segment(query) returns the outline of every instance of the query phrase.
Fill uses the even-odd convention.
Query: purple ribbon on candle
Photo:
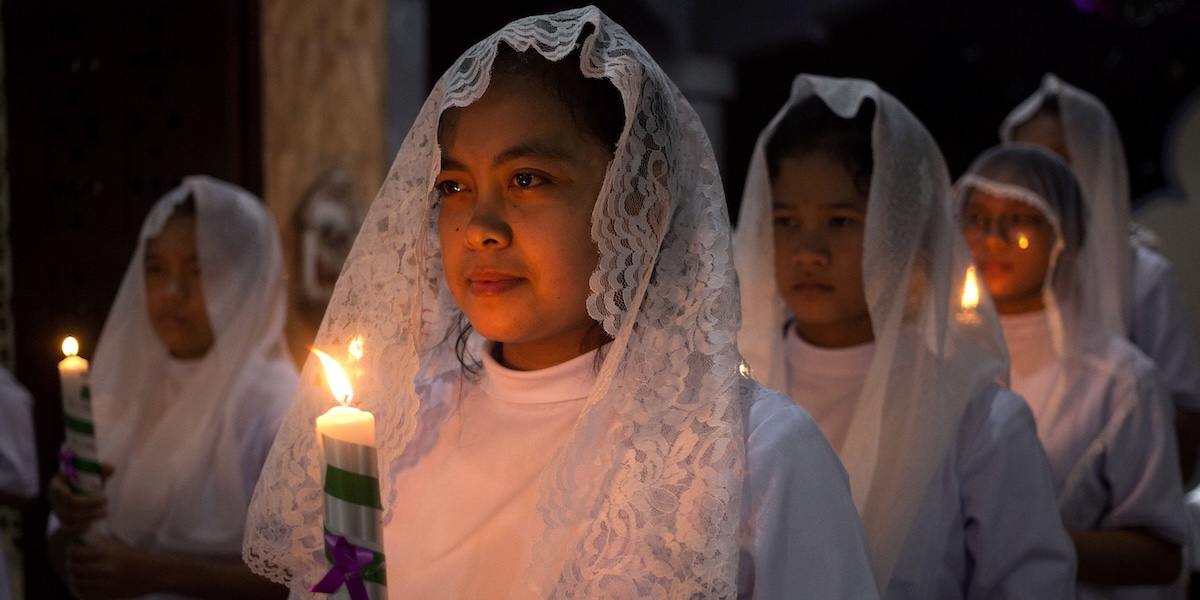
[[[326,545],[331,548],[333,564],[322,580],[315,585],[308,588],[309,592],[333,593],[345,585],[351,600],[370,600],[359,572],[373,561],[374,555],[372,550],[354,545],[343,536],[327,533],[325,537]]]
[[[61,451],[58,456],[60,467],[69,480],[73,484],[78,483],[79,479],[79,474],[73,463],[76,454],[68,448]]]

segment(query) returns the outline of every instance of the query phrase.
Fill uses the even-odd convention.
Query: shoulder
[[[1157,280],[1173,270],[1170,260],[1158,252],[1143,245],[1135,244],[1133,252],[1133,270],[1136,280],[1140,283]]]
[[[978,439],[982,436],[993,439],[1022,434],[1032,431],[1036,432],[1036,422],[1032,412],[1027,403],[1022,397],[995,383],[990,382],[975,393],[967,405],[960,427],[960,438],[965,440]]]
[[[236,393],[242,419],[251,420],[257,417],[277,424],[286,412],[292,401],[299,379],[298,372],[291,362],[283,359],[259,362],[248,368],[243,372],[240,386]]]
[[[747,410],[745,415],[746,445],[752,473],[763,469],[774,470],[789,465],[793,468],[830,468],[845,476],[840,461],[816,422],[806,410],[781,393],[768,388],[753,380],[743,379],[740,384],[740,392]]]

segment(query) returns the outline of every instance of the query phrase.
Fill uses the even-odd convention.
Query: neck
[[[495,357],[498,363],[507,368],[519,371],[531,371],[548,368],[571,360],[598,348],[613,340],[603,335],[603,339],[595,340],[586,339],[574,344],[561,344],[555,345],[524,343],[496,343]]]
[[[1040,290],[1037,294],[1015,298],[999,299],[994,300],[997,312],[1001,315],[1013,315],[1029,313],[1039,311],[1045,308],[1043,299]]]
[[[844,322],[824,324],[814,324],[796,323],[796,333],[805,341],[814,346],[825,348],[845,348],[865,344],[874,341],[872,324],[869,315],[862,318]]]

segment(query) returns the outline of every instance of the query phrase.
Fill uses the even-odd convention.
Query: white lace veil
[[[105,488],[110,502],[108,525],[111,532],[127,542],[196,553],[237,556],[249,498],[245,482],[258,473],[245,474],[234,432],[255,411],[281,411],[296,380],[295,369],[287,358],[283,331],[286,309],[282,253],[276,225],[260,201],[245,190],[210,177],[191,176],[161,198],[146,217],[137,246],[102,331],[90,372],[94,417],[101,461],[112,463],[117,470]],[[146,240],[157,235],[176,209],[189,195],[194,198],[197,249],[206,304],[215,342],[175,397],[169,399],[161,392],[168,352],[153,330],[146,307],[144,267]],[[257,389],[265,383],[282,390],[275,398],[243,393],[250,385]],[[202,490],[215,488],[219,502],[203,502]]]
[[[779,293],[774,274],[771,187],[764,147],[787,112],[799,102],[815,94],[838,116],[852,118],[868,99],[875,105],[872,133],[873,170],[870,181],[863,262],[863,280],[875,338],[874,356],[844,444],[837,450],[849,473],[852,492],[870,544],[877,585],[885,590],[911,523],[935,471],[940,467],[970,399],[998,381],[1006,381],[1007,357],[994,309],[984,294],[973,309],[963,308],[964,283],[973,263],[951,211],[950,181],[943,157],[927,130],[900,102],[868,81],[799,75],[793,83],[791,97],[759,137],[750,164],[736,233],[735,260],[742,288],[744,312],[739,344],[756,378],[779,390],[787,390],[782,329],[791,314]]]
[[[1132,270],[1129,246],[1130,196],[1127,166],[1120,136],[1114,120],[1102,102],[1091,94],[1064,82],[1053,74],[1046,73],[1037,91],[1010,112],[1000,127],[1000,138],[1007,143],[1012,141],[1017,127],[1031,119],[1049,98],[1056,99],[1065,136],[1070,166],[1078,180],[1088,212],[1086,242],[1075,261],[1083,299],[1077,308],[1088,315],[1085,319],[1094,327],[1102,327],[1106,333],[1122,337],[1127,336],[1132,300],[1131,284]]]
[[[643,48],[595,7],[517,20],[471,48],[439,79],[403,144],[342,272],[315,344],[344,360],[347,342],[359,335],[364,341],[354,402],[376,416],[385,527],[398,503],[390,477],[413,434],[423,398],[417,396],[414,382],[461,370],[452,339],[461,315],[446,286],[437,241],[435,177],[439,171],[438,120],[444,109],[469,105],[486,91],[499,43],[561,61],[578,47],[582,74],[611,81],[623,97],[626,121],[592,216],[592,235],[601,257],[590,281],[589,313],[613,336],[593,390],[565,447],[553,457],[540,483],[538,506],[547,528],[527,577],[540,597],[733,597],[736,593],[738,519],[744,454],[742,409],[737,398],[738,356],[735,341],[739,309],[724,197],[712,151],[696,114]],[[251,568],[299,592],[323,576],[322,497],[314,419],[334,403],[312,360],[305,366],[298,395],[277,439],[252,503],[244,555]]]

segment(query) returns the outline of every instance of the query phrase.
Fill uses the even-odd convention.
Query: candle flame
[[[364,343],[362,336],[355,336],[350,342],[348,348],[348,353],[356,362],[361,360],[363,355]]]
[[[62,350],[65,356],[74,356],[78,354],[79,349],[79,345],[76,339],[69,335],[62,343]]]
[[[980,296],[975,267],[972,266],[967,269],[961,304],[963,309],[974,310],[978,305]]]
[[[1023,234],[1018,235],[1018,244],[1019,248],[1023,249],[1027,249],[1029,246],[1029,239]]]
[[[323,365],[328,382],[335,398],[342,406],[348,406],[353,396],[353,391],[342,368],[335,360],[325,353],[315,348],[310,348],[310,351],[314,353],[319,359]]]

